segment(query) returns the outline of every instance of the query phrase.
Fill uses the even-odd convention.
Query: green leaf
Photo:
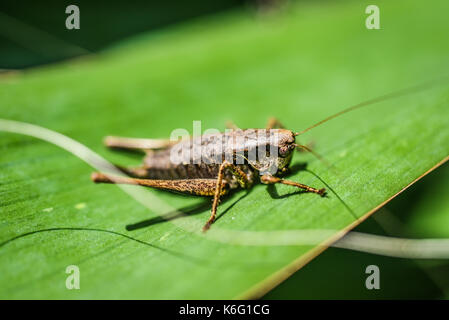
[[[449,275],[448,260],[417,260],[375,255],[361,252],[330,248],[287,280],[266,295],[264,299],[439,299],[443,297],[448,297],[449,287]],[[428,239],[447,238],[449,234],[449,226],[446,222],[449,208],[449,203],[446,196],[449,186],[449,164],[448,162],[419,181],[397,197],[355,229],[354,231],[387,236],[417,239]],[[368,265],[375,265],[379,267],[380,273],[380,290],[368,290],[365,286],[365,279],[369,276],[364,272]]]
[[[299,137],[301,143],[315,142],[314,149],[336,167],[332,171],[308,154],[296,154],[294,164],[307,163],[307,170],[296,171],[288,178],[321,188],[324,182],[332,189],[327,199],[311,194],[298,194],[288,186],[267,187],[260,184],[248,192],[240,191],[219,206],[219,218],[205,237],[199,231],[209,214],[208,202],[146,189],[148,197],[160,199],[178,209],[199,205],[188,217],[160,223],[156,211],[150,211],[113,185],[94,185],[89,178],[91,168],[66,151],[34,138],[1,132],[0,185],[1,198],[0,233],[0,297],[7,298],[244,298],[261,296],[321,252],[331,242],[356,225],[371,212],[446,158],[449,153],[449,131],[447,127],[449,85],[442,83],[430,88],[380,102],[337,118]],[[226,120],[232,120],[242,127],[263,127],[269,116],[276,116],[290,129],[299,131],[347,106],[446,75],[448,50],[447,2],[437,1],[427,8],[417,1],[398,1],[393,3],[381,2],[381,30],[366,30],[364,22],[366,4],[351,2],[335,4],[323,3],[300,3],[269,15],[255,15],[251,12],[235,12],[143,36],[102,54],[17,75],[3,76],[0,86],[0,118],[30,122],[62,133],[82,143],[116,164],[138,165],[140,158],[105,150],[101,142],[104,135],[114,135],[158,138],[167,137],[175,128],[185,128],[192,132],[192,120],[202,120],[202,129],[223,127]],[[336,230],[324,244],[280,245],[288,234],[275,231],[302,231],[310,229]],[[70,264],[80,267],[81,290],[67,290],[65,270]],[[247,238],[217,239],[227,229],[237,235],[256,235],[276,245],[248,245]],[[179,226],[191,223],[199,229],[193,234]]]

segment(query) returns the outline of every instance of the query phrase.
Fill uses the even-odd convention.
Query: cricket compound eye
[[[289,145],[286,145],[279,148],[279,154],[281,157],[285,157],[290,153],[291,149]]]

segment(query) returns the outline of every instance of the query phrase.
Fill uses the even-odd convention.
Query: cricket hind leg
[[[92,181],[96,183],[123,184],[137,185],[175,192],[200,196],[216,196],[216,179],[205,179],[201,178],[197,179],[161,180],[155,179],[143,179],[120,176],[106,174],[98,172],[94,172],[91,176]],[[222,187],[221,185],[219,196],[225,195],[228,191],[228,185],[224,181]]]
[[[217,179],[214,197],[210,217],[206,223],[203,228],[203,232],[207,231],[215,220],[217,210],[221,195],[221,190],[223,186],[225,170],[229,170],[237,179],[238,182],[242,188],[246,188],[250,187],[252,183],[249,179],[247,175],[237,166],[229,162],[225,161],[220,166]]]
[[[240,128],[232,121],[228,121],[225,123],[225,127],[228,129],[236,130],[240,130]]]
[[[271,175],[265,174],[260,177],[262,183],[267,184],[274,184],[279,183],[296,187],[301,189],[305,191],[306,192],[315,193],[323,197],[326,195],[326,190],[325,188],[317,189],[300,183],[289,180],[287,180],[277,177]]]
[[[274,117],[270,117],[268,120],[266,127],[266,129],[284,129],[285,127],[278,119]]]
[[[108,148],[125,149],[140,150],[147,151],[157,149],[165,149],[169,147],[178,142],[179,141],[174,141],[167,139],[151,139],[133,138],[110,136],[104,138],[104,143]]]

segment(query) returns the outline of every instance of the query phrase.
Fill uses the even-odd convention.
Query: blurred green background
[[[120,47],[123,41],[135,37],[137,44],[141,33],[151,38],[151,32],[163,28],[168,29],[207,15],[213,22],[214,16],[234,11],[252,15],[272,15],[281,10],[285,10],[286,2],[278,1],[188,1],[156,1],[76,1],[55,1],[28,2],[4,1],[0,4],[0,66],[4,71],[41,66],[91,54],[107,49]],[[417,261],[385,257],[330,248],[265,296],[268,299],[323,299],[384,298],[390,299],[423,298],[449,298],[449,261]],[[444,165],[414,185],[361,225],[355,231],[406,237],[449,237],[449,204],[447,195],[449,191],[449,165]],[[64,29],[65,7],[70,4],[78,4],[81,9],[81,31],[72,31]],[[364,268],[370,264],[379,265],[381,272],[381,290],[366,291]],[[333,7],[332,1],[325,1],[322,6]],[[419,22],[419,16],[411,20]],[[352,36],[348,29],[348,37]],[[125,47],[130,42],[124,42]]]
[[[449,299],[449,260],[419,260],[396,258],[374,255],[335,248],[330,248],[296,273],[286,281],[266,295],[266,299]],[[353,231],[365,232],[382,235],[417,239],[424,238],[449,238],[449,163],[442,166],[422,179],[377,212]],[[381,275],[381,290],[366,290],[365,285],[366,276],[361,272],[369,265],[378,265]]]
[[[104,0],[94,1],[85,0],[75,1],[46,0],[37,2],[28,0],[22,1],[7,1],[0,2],[0,68],[8,69],[25,68],[72,58],[85,54],[96,52],[127,38],[142,33],[161,28],[167,28],[174,24],[194,19],[206,15],[234,9],[253,4],[249,1],[235,0],[221,0],[213,1],[197,0],[186,2],[181,0],[161,1],[145,1],[141,0],[123,1],[108,1]],[[77,5],[82,13],[82,26],[79,30],[73,31],[65,28],[65,21],[68,15],[65,13],[66,7],[73,4]]]

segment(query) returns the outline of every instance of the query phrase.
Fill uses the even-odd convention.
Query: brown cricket
[[[278,177],[288,171],[294,149],[304,150],[311,153],[320,160],[325,162],[319,155],[308,147],[295,142],[296,137],[332,119],[354,110],[393,98],[425,90],[446,82],[444,78],[436,79],[374,98],[342,110],[328,117],[297,133],[285,129],[276,118],[271,118],[265,129],[239,129],[231,123],[227,126],[234,130],[219,134],[189,138],[176,142],[169,140],[122,138],[118,137],[106,137],[105,143],[108,147],[143,150],[146,154],[142,167],[132,168],[116,167],[130,177],[113,176],[100,173],[93,173],[91,177],[95,183],[118,183],[138,185],[193,195],[213,197],[213,202],[210,216],[202,231],[208,230],[215,219],[220,198],[232,189],[241,188],[249,188],[256,182],[267,184],[281,183],[302,189],[306,192],[316,193],[321,196],[325,195],[325,188],[319,189]],[[181,157],[182,161],[172,162],[171,154],[187,149],[187,157]],[[265,156],[249,159],[247,154],[254,153],[259,155],[261,150]],[[223,141],[229,147],[217,148]],[[239,143],[226,143],[230,141]],[[193,147],[198,145],[202,148]],[[271,168],[275,170],[266,170]]]
[[[146,154],[142,166],[134,168],[117,167],[130,177],[112,176],[97,172],[92,174],[92,180],[97,183],[114,183],[138,185],[198,196],[213,197],[211,214],[202,231],[207,231],[215,219],[220,198],[232,189],[241,188],[250,188],[257,182],[268,184],[280,183],[299,188],[305,191],[325,196],[325,188],[319,189],[278,177],[287,172],[295,149],[300,149],[311,151],[308,147],[294,143],[297,134],[289,130],[284,129],[278,120],[271,118],[265,129],[250,129],[242,130],[232,125],[227,125],[233,129],[223,133],[207,135],[177,141],[152,139],[139,139],[116,137],[109,136],[104,139],[107,147],[143,150]],[[188,151],[180,161],[173,161],[172,155],[184,150]],[[249,160],[249,154],[263,155]]]

